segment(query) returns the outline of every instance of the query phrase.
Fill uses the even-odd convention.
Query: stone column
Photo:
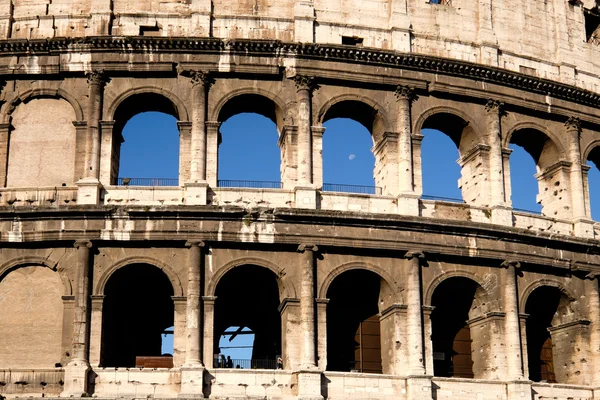
[[[503,108],[504,104],[499,101],[489,99],[485,107],[487,118],[487,125],[488,145],[490,146],[489,161],[490,187],[490,206],[505,205],[504,177],[503,170],[502,143],[501,120],[504,113]]]
[[[314,77],[296,76],[294,79],[297,91],[297,113],[298,137],[298,176],[297,184],[300,186],[310,186],[312,183],[312,157],[311,116],[311,104],[312,92],[315,88],[315,81]]]
[[[204,366],[201,360],[202,339],[201,335],[202,317],[200,296],[201,296],[202,273],[201,266],[202,247],[204,247],[204,243],[200,241],[190,241],[185,244],[189,247],[187,296],[186,327],[185,362],[181,369],[181,384],[180,397],[201,397],[203,393],[203,378]]]
[[[417,251],[409,251],[404,255],[407,272],[406,294],[407,310],[407,321],[408,341],[409,351],[408,349],[409,358],[408,362],[410,375],[425,375],[423,344],[423,330],[422,307],[422,301],[420,275],[420,259],[424,258],[423,252]]]
[[[414,92],[414,89],[406,86],[398,86],[395,93],[398,105],[397,123],[398,137],[398,151],[399,185],[400,193],[414,193],[413,178],[412,143],[411,107],[411,103],[418,98]]]
[[[505,317],[504,332],[505,348],[507,363],[507,379],[513,381],[524,379],[523,372],[523,366],[521,350],[521,330],[519,322],[518,300],[517,273],[521,263],[513,261],[506,261],[501,264],[505,269],[503,283],[503,305],[505,313]]]
[[[78,204],[99,204],[101,186],[99,181],[100,175],[101,145],[100,122],[102,114],[104,85],[105,87],[106,78],[103,72],[95,70],[87,74],[88,90],[88,101],[87,138],[86,153],[84,167],[84,178],[77,182],[78,188]]]
[[[7,177],[8,169],[7,171],[8,163],[8,157],[10,134],[10,123],[2,123],[0,126],[0,188],[4,188],[7,184]]]
[[[189,247],[188,272],[187,297],[186,327],[186,349],[185,366],[201,366],[201,327],[202,323],[201,296],[201,263],[202,248],[205,244],[201,241],[190,241],[185,244]]]
[[[300,302],[302,339],[301,352],[301,358],[300,369],[311,370],[316,368],[315,355],[315,308],[314,285],[314,263],[315,257],[314,252],[319,250],[316,245],[300,245],[297,250],[301,253],[299,266],[301,273]]]
[[[215,296],[203,296],[202,298],[204,305],[204,333],[203,337],[204,343],[203,342],[204,364],[206,368],[213,368],[214,350],[214,308],[217,297]]]
[[[207,72],[201,71],[191,71],[192,85],[192,111],[191,146],[190,144],[191,154],[190,158],[191,164],[191,168],[190,172],[191,182],[196,183],[206,181],[206,119],[207,95],[208,91],[212,83],[211,79]]]
[[[103,71],[93,71],[87,74],[88,90],[88,140],[85,177],[98,180],[100,175],[100,154],[101,148],[100,125],[100,121],[102,113],[103,101],[103,93],[106,80]]]
[[[89,350],[88,346],[90,329],[88,308],[89,300],[89,281],[90,259],[90,249],[92,246],[91,241],[84,240],[80,241],[76,241],[74,245],[77,250],[77,272],[75,292],[75,302],[73,323],[72,348],[72,357],[70,362],[65,368],[64,388],[61,397],[80,397],[87,396],[87,377],[89,369]]]
[[[317,340],[318,368],[322,371],[326,371],[327,363],[327,305],[330,299],[324,298],[316,298],[317,308]]]
[[[597,388],[600,387],[600,297],[599,290],[598,275],[591,273],[586,276],[586,290],[588,298],[588,318],[590,322],[590,358],[592,374],[590,381],[592,385]]]
[[[571,164],[570,173],[572,210],[574,218],[586,218],[585,205],[585,199],[583,187],[582,168],[580,145],[580,140],[581,124],[579,118],[570,117],[565,123],[566,133],[569,145],[568,152],[568,157]]]

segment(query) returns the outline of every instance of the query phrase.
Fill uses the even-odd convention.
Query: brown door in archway
[[[355,335],[354,367],[353,369],[359,372],[370,373],[382,373],[381,347],[380,336],[380,326],[379,315],[376,314],[360,322]]]
[[[452,360],[453,371],[452,376],[466,378],[474,378],[472,357],[471,352],[471,348],[472,340],[470,334],[470,329],[468,326],[464,326],[456,335],[453,344],[453,350],[454,354]]]
[[[540,354],[540,358],[541,380],[546,381],[550,383],[557,383],[556,378],[554,372],[553,362],[552,341],[551,337],[548,337],[542,346]]]

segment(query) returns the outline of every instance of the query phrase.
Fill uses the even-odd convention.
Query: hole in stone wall
[[[354,36],[342,36],[342,43],[343,45],[347,45],[361,47],[363,44],[364,39],[362,37]]]
[[[215,359],[220,361],[222,353],[226,358],[228,349],[219,347],[223,336],[237,336],[251,332],[254,336],[249,360],[244,361],[247,368],[268,369],[276,369],[277,356],[281,355],[281,317],[278,310],[279,302],[279,290],[275,274],[266,268],[253,265],[244,265],[236,267],[224,275],[219,282],[216,289],[214,338]],[[238,360],[232,367],[241,366],[242,361]],[[214,366],[221,367],[220,362]]]
[[[141,25],[139,28],[139,35],[142,36],[161,36],[162,34],[162,28],[158,26],[158,24],[154,25],[148,26]]]
[[[375,273],[364,270],[350,270],[335,278],[327,292],[327,296],[330,300],[327,309],[327,371],[352,371],[370,373],[382,373],[381,336],[378,302],[380,294],[381,278]]]
[[[126,266],[116,271],[107,282],[104,292],[105,296],[102,317],[102,340],[101,365],[105,367],[167,367],[172,366],[172,356],[162,357],[162,335],[165,330],[174,325],[173,287],[165,274],[157,267],[145,264],[136,264]]]

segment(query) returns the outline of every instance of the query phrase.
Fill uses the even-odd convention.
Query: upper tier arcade
[[[558,0],[541,1],[511,0],[367,0],[258,0],[254,1],[198,0],[131,1],[123,0],[1,0],[0,5],[0,39],[41,39],[62,37],[71,38],[108,35],[119,36],[208,37],[227,39],[259,39],[306,43],[345,44],[460,60],[492,66],[571,84],[597,92],[600,69],[600,49],[595,31],[600,21],[595,0],[576,1]]]

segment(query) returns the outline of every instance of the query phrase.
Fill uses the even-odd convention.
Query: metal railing
[[[179,179],[175,178],[133,178],[121,177],[123,178],[118,178],[117,183],[118,186],[179,186]]]
[[[218,180],[218,187],[231,188],[244,188],[267,189],[282,189],[282,182],[272,181],[264,181],[242,180]]]
[[[542,215],[542,211],[540,210],[532,210],[516,208],[513,207],[512,210],[515,211],[523,213],[525,213],[537,215]]]
[[[462,199],[454,198],[437,196],[427,195],[422,195],[420,199],[427,200],[442,201],[458,203],[467,203]]]
[[[220,358],[216,355],[215,355],[213,364],[215,368],[223,368],[246,369],[277,369],[277,364],[276,360],[272,359],[231,359],[229,364],[227,359]]]
[[[346,184],[342,184],[324,183],[322,187],[322,191],[329,192],[354,193],[359,194],[363,194],[382,195],[382,188],[375,186],[350,185]]]

